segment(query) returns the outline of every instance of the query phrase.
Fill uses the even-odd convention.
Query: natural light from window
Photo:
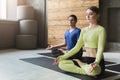
[[[6,19],[6,0],[0,0],[0,19]]]

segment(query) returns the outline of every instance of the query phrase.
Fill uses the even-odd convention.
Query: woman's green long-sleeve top
[[[68,58],[72,56],[78,52],[84,44],[85,47],[92,48],[97,48],[96,58],[95,62],[100,63],[100,62],[102,58],[104,47],[106,38],[106,34],[105,30],[102,26],[98,25],[98,26],[92,29],[91,30],[87,27],[83,29],[82,30],[78,41],[75,47],[67,53],[65,55],[61,56],[60,55],[60,60],[63,60]]]

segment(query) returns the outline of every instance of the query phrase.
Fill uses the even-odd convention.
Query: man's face
[[[69,17],[68,20],[68,24],[71,26],[75,26],[76,24],[76,22],[74,18],[73,17]]]

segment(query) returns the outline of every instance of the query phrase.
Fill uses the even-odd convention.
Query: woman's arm
[[[104,46],[105,46],[106,34],[104,27],[99,33],[98,41],[98,45],[96,57],[95,63],[100,63],[101,60],[103,56]]]

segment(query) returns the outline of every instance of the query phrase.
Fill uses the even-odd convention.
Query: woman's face
[[[74,18],[73,17],[69,17],[68,20],[68,24],[71,26],[75,26],[76,24],[76,22]]]
[[[99,15],[92,11],[93,10],[87,9],[86,14],[86,20],[91,23],[96,22],[99,17]]]

